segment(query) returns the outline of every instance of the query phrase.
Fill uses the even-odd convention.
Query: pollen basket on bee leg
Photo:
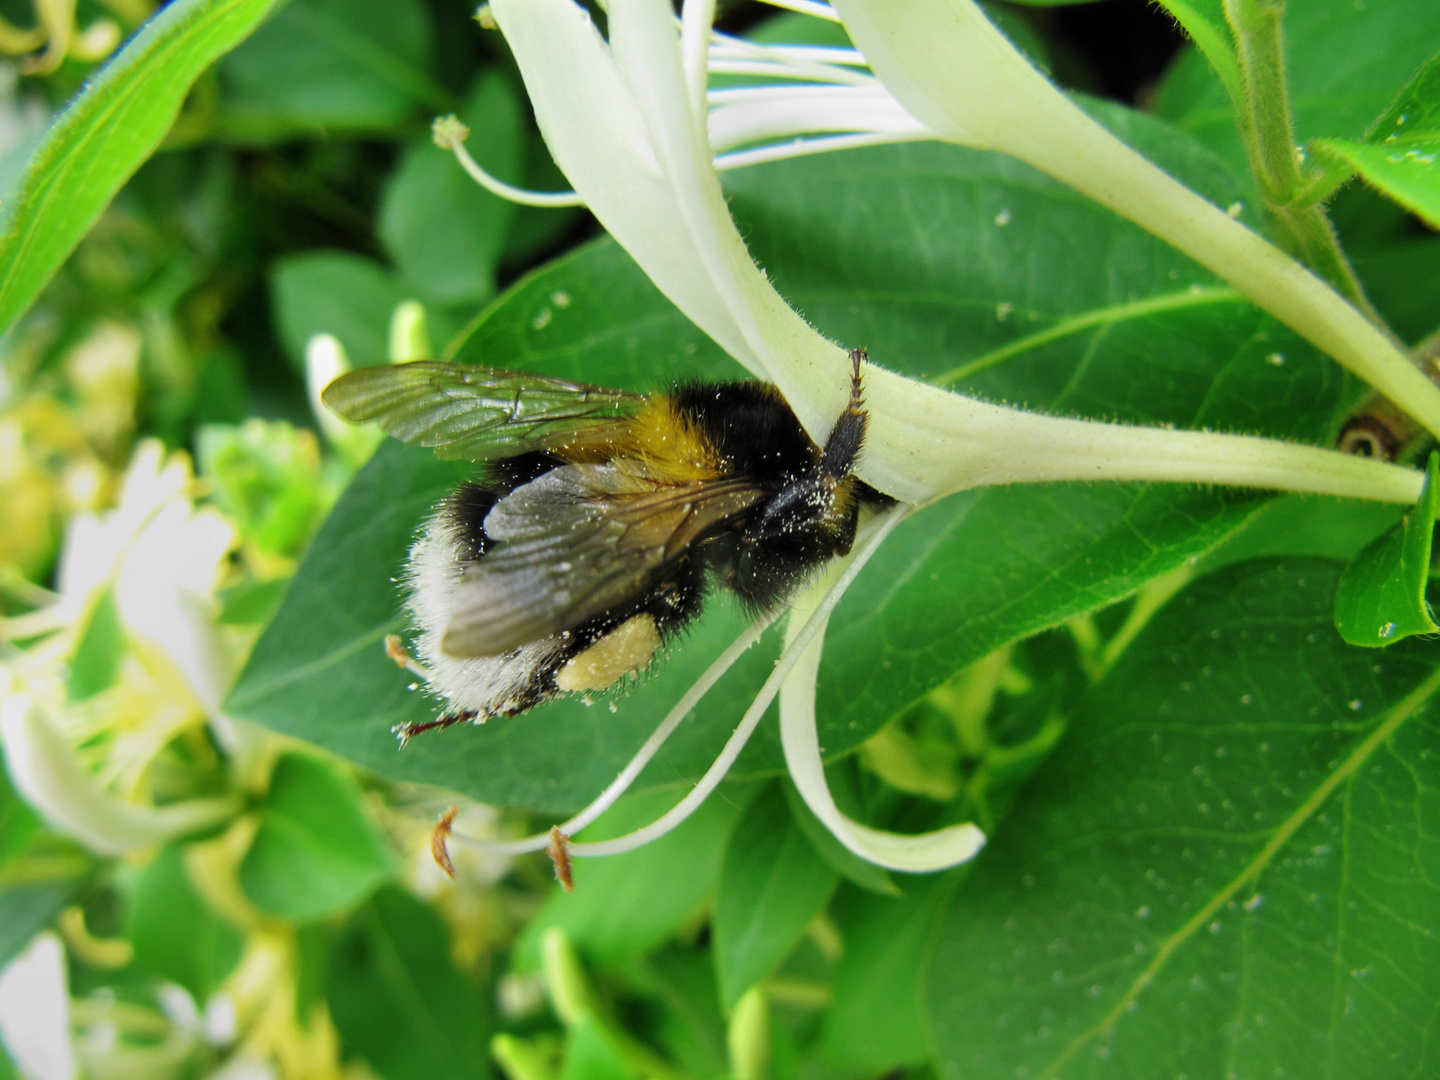
[[[631,618],[561,666],[555,675],[555,685],[562,691],[604,690],[624,677],[645,669],[661,646],[662,640],[654,617],[648,613],[642,613]]]

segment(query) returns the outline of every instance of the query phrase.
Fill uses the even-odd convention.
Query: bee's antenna
[[[862,364],[869,363],[869,358],[865,349],[861,348],[850,349],[849,356],[852,362],[852,382],[850,400],[847,409],[847,413],[857,413],[863,411],[862,379],[861,372]]]
[[[819,470],[820,475],[834,484],[849,474],[859,453],[869,417],[864,410],[861,371],[862,364],[868,362],[868,355],[864,349],[856,348],[849,353],[852,364],[852,386],[848,404],[835,423],[823,449]]]

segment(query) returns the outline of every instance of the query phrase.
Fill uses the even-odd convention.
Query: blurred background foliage
[[[542,191],[565,187],[536,132],[503,39],[478,25],[467,0],[291,0],[196,81],[163,144],[119,193],[0,347],[0,665],[49,704],[74,751],[98,777],[96,821],[119,805],[221,807],[206,823],[127,850],[80,843],[36,813],[0,770],[0,962],[43,982],[46,943],[62,942],[78,1066],[86,1077],[468,1078],[502,1074],[509,1080],[776,1080],[934,1075],[936,1052],[922,1006],[928,944],[962,871],[901,881],[846,854],[781,779],[736,782],[672,836],[630,855],[577,865],[575,894],[559,893],[544,857],[480,858],[456,848],[453,883],[430,859],[431,828],[453,794],[364,772],[291,739],[217,718],[215,706],[277,605],[305,547],[368,449],[334,441],[315,414],[306,371],[320,333],[356,364],[442,352],[505,287],[598,232],[584,211],[519,208],[478,189],[429,138],[432,117],[454,111],[471,129],[471,152],[499,178]],[[833,776],[844,800],[898,826],[976,815],[989,827],[1048,750],[1131,609],[1121,604],[987,656],[860,746]],[[1191,106],[1213,90],[1203,63],[1166,16],[1138,0],[993,8],[997,21],[1065,86],[1162,115],[1230,157],[1234,133]],[[149,0],[0,0],[0,196],[7,205],[50,119],[152,10]],[[1405,213],[1356,186],[1333,202],[1334,218],[1379,306],[1408,341],[1433,330],[1437,238]],[[126,590],[142,551],[162,566],[209,554],[165,586],[202,602],[210,659],[166,653],[164,628],[148,627]],[[479,835],[514,835],[543,820],[461,801],[456,826]],[[662,788],[622,802],[596,829],[618,835],[674,799]],[[721,24],[734,32],[776,34],[768,8],[722,3]],[[1354,550],[1391,520],[1358,524],[1350,517]],[[820,31],[784,15],[787,38]]]

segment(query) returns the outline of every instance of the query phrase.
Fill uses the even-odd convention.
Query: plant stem
[[[1224,0],[1225,13],[1235,37],[1243,100],[1237,102],[1237,124],[1261,197],[1281,245],[1322,277],[1382,329],[1385,323],[1367,299],[1364,290],[1344,254],[1322,205],[1305,199],[1314,178],[1303,173],[1297,152],[1285,70],[1282,25],[1285,0]]]

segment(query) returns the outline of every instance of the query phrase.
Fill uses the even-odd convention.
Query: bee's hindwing
[[[591,618],[634,601],[697,542],[762,499],[766,492],[749,480],[726,478],[676,483],[647,474],[635,461],[560,466],[503,497],[485,519],[486,534],[497,546],[467,570],[457,589],[442,649],[456,657],[494,656],[548,635],[576,627]]]

